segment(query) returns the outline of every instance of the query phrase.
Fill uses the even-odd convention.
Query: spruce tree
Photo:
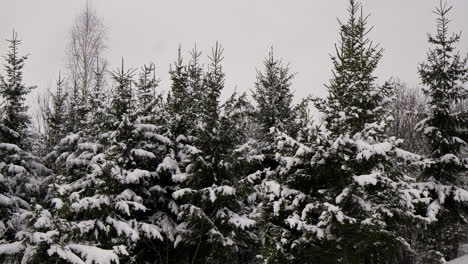
[[[264,208],[262,207],[271,205],[267,198],[262,185],[266,178],[270,178],[277,168],[279,164],[275,156],[275,131],[281,131],[292,135],[296,132],[295,123],[295,112],[292,104],[293,96],[291,89],[292,81],[294,74],[290,73],[289,65],[285,65],[280,59],[274,57],[273,49],[272,47],[267,56],[263,61],[264,69],[258,70],[255,84],[255,89],[251,91],[256,106],[251,118],[256,129],[255,133],[251,135],[242,147],[243,155],[239,157],[244,161],[244,167],[243,174],[245,178],[243,181],[250,183],[253,189],[253,194],[250,198],[252,207],[251,210],[253,215],[257,216]],[[268,220],[261,217],[259,222],[261,229],[257,230],[259,237],[268,236],[268,229],[265,224]],[[264,248],[269,247],[264,244]]]
[[[180,46],[179,45],[177,61],[171,67],[169,73],[170,74],[172,83],[170,92],[167,99],[170,112],[172,116],[172,120],[170,122],[172,134],[176,137],[185,135],[191,129],[190,126],[191,120],[189,117],[190,113],[193,113],[192,109],[193,101],[193,91],[189,90],[188,79],[189,78],[187,66],[184,64]]]
[[[108,87],[105,86],[105,65],[100,65],[97,57],[96,59],[96,66],[94,70],[94,84],[91,88],[87,99],[87,103],[89,107],[89,110],[86,117],[87,123],[88,123],[86,132],[92,137],[98,137],[99,133],[109,128],[110,127],[106,127],[108,118],[110,119],[109,113],[107,112],[109,100],[109,96],[107,96],[108,91]]]
[[[47,149],[50,150],[65,136],[66,132],[65,128],[66,108],[67,93],[66,92],[65,82],[60,73],[56,82],[56,91],[53,93],[51,93],[51,107],[47,109],[46,117],[47,127],[48,127],[47,134]]]
[[[159,98],[157,98],[156,90],[159,85],[160,80],[156,78],[156,72],[154,63],[150,63],[149,65],[145,65],[141,68],[141,72],[139,76],[138,80],[136,84],[136,94],[138,106],[138,109],[141,115],[147,115],[151,112],[153,107]]]
[[[13,32],[12,40],[7,40],[9,43],[9,53],[4,57],[6,62],[5,67],[6,76],[2,76],[0,80],[0,92],[3,100],[2,109],[2,129],[0,129],[2,141],[17,145],[22,148],[27,147],[27,127],[31,122],[27,112],[28,108],[25,104],[26,95],[35,87],[27,87],[23,82],[23,69],[27,56],[20,56],[18,51],[21,41],[17,37],[17,33]]]
[[[255,85],[255,90],[252,91],[252,96],[257,105],[253,118],[259,126],[259,132],[255,135],[253,144],[259,144],[260,152],[264,155],[263,162],[263,167],[274,169],[276,165],[273,155],[272,147],[274,139],[270,132],[270,128],[276,128],[289,134],[293,134],[295,129],[294,119],[295,115],[292,103],[293,98],[293,94],[291,90],[291,82],[294,77],[290,72],[289,65],[284,65],[282,61],[274,57],[272,47],[267,58],[263,61],[264,67],[263,72],[258,70]]]
[[[388,82],[381,86],[377,86],[374,72],[382,56],[382,50],[368,39],[367,16],[363,16],[360,4],[351,0],[348,11],[350,16],[346,24],[341,24],[339,45],[335,45],[336,56],[331,57],[334,65],[333,76],[328,86],[329,94],[325,101],[318,101],[316,106],[325,116],[325,127],[328,131],[325,136],[324,148],[316,152],[318,176],[323,178],[327,191],[322,194],[326,199],[323,205],[326,212],[319,217],[323,218],[328,214],[325,227],[332,232],[326,235],[331,239],[332,245],[342,250],[338,255],[345,263],[376,262],[393,262],[401,252],[411,250],[400,228],[414,221],[415,208],[412,201],[418,199],[418,192],[409,184],[405,164],[415,156],[402,151],[398,147],[399,141],[392,137],[386,136],[385,131],[388,124],[392,119],[387,109],[393,92]]]
[[[291,88],[291,82],[294,76],[290,71],[289,65],[284,65],[280,59],[274,58],[273,49],[272,47],[267,58],[263,61],[264,67],[264,72],[260,71],[257,71],[257,79],[255,83],[255,89],[252,94],[253,98],[257,104],[257,110],[256,117],[262,128],[262,134],[267,135],[271,127],[277,128],[283,131],[289,131],[294,123],[294,114],[292,105],[293,95]]]
[[[413,201],[418,199],[418,193],[410,184],[405,164],[414,159],[414,155],[398,149],[399,140],[387,136],[385,131],[392,118],[386,108],[391,101],[393,93],[391,85],[387,82],[381,86],[377,85],[374,73],[384,51],[368,39],[367,16],[363,16],[360,3],[351,0],[348,11],[350,16],[346,24],[341,23],[339,44],[335,45],[336,55],[332,57],[334,67],[333,76],[328,86],[329,94],[326,100],[317,102],[316,106],[325,116],[325,127],[327,131],[324,136],[324,148],[317,151],[315,155],[317,163],[316,172],[322,180],[327,191],[321,194],[325,199],[324,207],[325,211],[319,218],[330,217],[325,225],[331,232],[327,235],[333,245],[342,250],[338,255],[345,263],[376,262],[390,263],[396,260],[400,252],[411,250],[401,229],[416,219]]]
[[[177,186],[172,180],[172,175],[180,172],[178,165],[175,141],[172,136],[170,122],[170,114],[160,92],[158,90],[159,80],[156,76],[155,64],[151,63],[142,67],[136,85],[136,97],[138,102],[132,115],[135,121],[132,140],[134,144],[132,155],[134,166],[140,170],[151,172],[151,177],[146,179],[145,190],[147,197],[144,198],[147,209],[142,220],[160,228],[162,239],[142,236],[134,251],[135,257],[140,262],[156,257],[160,263],[174,263],[179,257],[173,245],[176,236],[177,216],[178,207],[172,196]]]
[[[421,176],[422,183],[418,185],[427,194],[430,201],[427,207],[427,216],[433,221],[427,225],[427,229],[421,232],[421,241],[424,241],[422,251],[432,252],[437,259],[441,255],[448,260],[457,256],[458,247],[465,239],[464,232],[466,224],[465,216],[467,197],[463,188],[467,185],[465,177],[468,165],[468,161],[461,155],[462,148],[466,148],[468,116],[466,111],[457,111],[455,106],[467,98],[466,84],[468,80],[468,72],[467,57],[462,58],[456,48],[456,44],[460,41],[460,34],[450,34],[448,27],[449,22],[448,15],[452,7],[442,0],[439,7],[433,12],[437,15],[437,30],[435,35],[428,35],[428,40],[431,47],[428,53],[426,62],[421,63],[419,67],[419,75],[424,86],[423,91],[428,98],[430,111],[426,118],[419,124],[429,143],[429,153],[428,161]]]
[[[15,31],[9,41],[9,51],[5,58],[5,69],[6,75],[0,77],[0,96],[2,100],[0,107],[0,210],[0,261],[15,262],[17,256],[24,248],[23,241],[27,226],[25,219],[34,209],[34,205],[44,197],[41,191],[41,176],[49,172],[31,152],[32,146],[30,138],[31,132],[30,127],[30,118],[27,113],[28,108],[25,104],[26,95],[34,88],[26,86],[23,82],[23,69],[27,56],[20,56],[18,50],[21,43]]]
[[[70,92],[68,97],[67,104],[67,108],[66,129],[67,133],[76,133],[83,132],[86,130],[87,120],[86,118],[88,113],[87,99],[80,94],[80,89],[77,82],[74,81]]]
[[[403,161],[410,160],[415,156],[398,149],[398,140],[385,136],[385,129],[391,118],[386,108],[391,94],[391,85],[376,86],[374,73],[383,51],[372,44],[367,37],[367,17],[362,16],[360,4],[351,0],[349,6],[349,20],[345,23],[340,23],[340,41],[336,48],[336,55],[331,58],[334,64],[333,77],[328,85],[329,95],[325,100],[316,100],[316,106],[324,115],[324,124],[319,128],[303,124],[296,138],[277,131],[275,159],[281,165],[264,180],[266,199],[263,206],[262,220],[265,232],[265,246],[262,254],[267,263],[300,263],[305,262],[332,263],[395,263],[401,251],[411,250],[401,229],[414,219],[415,209],[413,203],[418,197],[418,193],[408,182]]]
[[[249,232],[249,227],[253,224],[253,220],[246,216],[243,210],[242,200],[240,191],[235,184],[236,180],[232,166],[233,161],[230,156],[234,149],[235,138],[229,138],[233,134],[225,130],[233,129],[222,124],[228,120],[221,117],[222,113],[219,103],[220,92],[224,86],[224,75],[221,64],[222,58],[222,48],[217,43],[212,51],[207,71],[202,76],[202,87],[190,86],[198,96],[194,96],[193,100],[201,100],[195,108],[196,123],[192,125],[194,130],[189,131],[182,153],[186,157],[181,160],[182,172],[173,176],[173,180],[180,183],[180,188],[172,194],[179,205],[179,222],[175,245],[187,253],[182,261],[194,263],[216,263],[222,261],[226,261],[230,263],[244,263],[245,251],[249,250],[247,241],[252,240],[254,235]],[[198,85],[198,77],[192,80]],[[193,76],[198,76],[196,71]]]
[[[23,257],[39,262],[44,260],[68,263],[96,262],[101,263],[141,263],[148,258],[148,252],[154,253],[160,249],[148,247],[154,242],[163,240],[163,228],[151,216],[157,212],[151,213],[152,198],[150,189],[152,180],[156,175],[156,167],[158,163],[156,156],[165,147],[160,141],[167,142],[154,133],[155,127],[138,120],[140,111],[136,109],[133,87],[133,70],[125,70],[122,62],[122,68],[112,73],[115,84],[107,113],[109,120],[95,136],[84,135],[84,133],[70,134],[61,141],[59,147],[66,149],[58,156],[56,181],[50,186],[51,206],[50,210],[40,210],[36,216],[32,216],[36,221]],[[43,240],[33,240],[38,234],[42,234]],[[163,159],[159,156],[159,161]]]

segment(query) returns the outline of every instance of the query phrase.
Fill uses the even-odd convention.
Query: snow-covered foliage
[[[174,245],[182,251],[187,251],[186,255],[182,256],[181,261],[211,262],[221,258],[230,263],[237,263],[251,256],[245,253],[253,250],[249,246],[255,238],[255,234],[250,231],[255,223],[245,210],[242,185],[236,184],[239,179],[236,173],[239,169],[234,149],[239,142],[239,124],[235,124],[237,107],[241,102],[231,100],[222,110],[219,104],[218,99],[224,84],[224,74],[221,69],[222,49],[218,44],[213,48],[210,64],[207,71],[203,72],[197,68],[198,53],[194,49],[191,63],[188,68],[189,82],[203,87],[194,86],[192,91],[185,91],[193,93],[193,101],[184,106],[193,109],[197,122],[192,124],[187,122],[184,130],[178,130],[184,137],[176,136],[181,139],[178,144],[180,163],[180,171],[174,171],[172,179],[181,185],[172,195],[179,205],[177,233]],[[185,120],[190,120],[190,115],[185,116],[185,111],[180,108],[173,113],[179,115]],[[203,81],[198,84],[198,77]]]
[[[1,101],[0,108],[0,261],[3,261],[5,255],[7,256],[5,260],[9,260],[9,255],[18,255],[24,248],[16,239],[17,233],[24,229],[26,225],[22,218],[31,211],[35,202],[43,199],[42,177],[50,171],[40,163],[40,159],[32,154],[33,144],[31,136],[30,119],[27,113],[28,108],[24,103],[26,96],[33,87],[26,87],[22,80],[23,68],[27,56],[20,56],[18,50],[21,42],[14,31],[12,38],[9,42],[9,52],[5,58],[5,76],[0,76],[0,97]]]
[[[44,115],[46,127],[42,152],[47,169],[36,156],[38,143],[31,135],[24,97],[30,89],[22,84],[22,67],[26,58],[16,55],[19,42],[14,34],[6,60],[6,75],[0,78],[0,263],[67,263],[78,264],[164,263],[444,263],[452,257],[467,228],[466,214],[468,195],[464,178],[468,164],[462,152],[466,145],[466,113],[455,107],[466,96],[467,64],[452,47],[459,39],[459,35],[447,36],[447,6],[439,7],[438,32],[429,42],[436,45],[419,69],[430,108],[420,105],[428,115],[406,139],[426,134],[431,155],[423,156],[428,151],[413,151],[426,141],[419,139],[418,144],[403,143],[389,126],[394,120],[390,111],[403,110],[396,107],[392,83],[377,84],[374,74],[383,52],[368,39],[367,19],[357,1],[349,0],[349,20],[340,24],[340,40],[332,57],[333,69],[326,99],[304,99],[294,107],[291,70],[270,52],[257,76],[252,93],[253,104],[245,94],[234,93],[223,103],[219,101],[226,77],[222,67],[223,50],[217,42],[204,67],[201,52],[193,48],[189,62],[184,63],[180,48],[177,60],[170,70],[171,85],[167,95],[160,90],[155,66],[152,62],[138,71],[121,67],[109,74],[111,82],[106,82],[105,66],[97,61],[90,82],[84,85],[83,80],[57,81],[57,89]],[[406,130],[414,129],[411,124],[422,116],[418,112],[404,125]],[[310,115],[313,106],[320,113]]]
[[[427,96],[429,109],[428,114],[418,125],[419,130],[425,135],[429,144],[429,152],[427,166],[422,170],[421,181],[418,186],[426,195],[429,202],[426,209],[427,217],[438,221],[427,226],[420,236],[422,254],[429,249],[448,259],[456,257],[459,245],[466,240],[465,232],[467,204],[465,198],[466,178],[468,166],[468,160],[462,155],[462,148],[466,149],[468,136],[467,131],[468,117],[466,109],[455,107],[466,100],[467,93],[468,69],[467,58],[461,57],[455,46],[460,39],[460,34],[449,34],[448,26],[449,22],[448,14],[452,7],[441,1],[440,5],[434,12],[437,16],[437,30],[435,35],[430,35],[428,40],[431,45],[426,61],[419,65],[419,73],[423,86],[423,92]]]
[[[257,121],[261,126],[264,136],[267,136],[271,127],[275,127],[284,131],[293,131],[294,112],[292,108],[292,104],[293,94],[290,88],[294,74],[290,73],[289,65],[283,65],[282,61],[275,58],[273,52],[273,47],[264,61],[264,71],[257,71],[257,78],[255,84],[255,89],[253,92],[253,98],[257,104],[257,110],[256,117]]]
[[[386,107],[392,95],[391,85],[376,86],[373,73],[383,53],[367,39],[366,19],[360,11],[360,5],[354,1],[350,1],[348,22],[341,24],[340,41],[332,60],[334,65],[333,78],[328,86],[329,96],[326,100],[317,99],[315,105],[324,115],[324,123],[319,126],[305,121],[296,138],[279,130],[275,131],[275,158],[279,165],[264,181],[265,198],[263,202],[262,220],[265,232],[263,258],[266,263],[303,263],[307,262],[328,263],[395,263],[402,252],[412,250],[405,234],[401,230],[406,224],[424,218],[417,215],[417,207],[422,193],[410,183],[414,182],[407,174],[406,165],[421,159],[397,148],[400,140],[386,136],[385,130],[391,118]]]

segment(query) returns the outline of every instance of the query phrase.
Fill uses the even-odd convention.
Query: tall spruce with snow
[[[185,142],[183,151],[178,154],[186,156],[181,159],[182,173],[173,175],[173,181],[180,183],[180,188],[172,194],[179,205],[178,224],[175,245],[185,253],[181,262],[202,263],[216,263],[222,261],[230,263],[244,263],[247,254],[242,254],[249,250],[248,241],[252,240],[254,235],[249,232],[249,228],[254,222],[244,215],[241,194],[238,189],[230,155],[233,151],[235,138],[230,138],[232,134],[225,130],[233,129],[223,123],[229,121],[222,118],[219,96],[224,84],[224,74],[221,67],[222,55],[222,48],[217,43],[212,52],[208,68],[202,77],[202,87],[193,87],[195,93],[201,93],[193,100],[201,99],[200,104],[196,108],[196,117],[193,132],[188,134]]]
[[[40,190],[41,183],[40,175],[48,170],[39,163],[39,159],[31,154],[30,129],[29,131],[30,119],[27,113],[28,108],[25,104],[26,95],[34,88],[26,86],[23,82],[23,69],[27,56],[20,56],[18,50],[21,42],[17,37],[17,33],[13,32],[12,39],[8,40],[9,44],[9,51],[5,58],[5,69],[6,75],[0,77],[0,96],[1,100],[0,109],[0,225],[0,261],[13,261],[12,257],[24,248],[22,244],[16,240],[20,240],[26,224],[24,217],[32,210],[37,198],[41,200]]]
[[[251,92],[253,98],[257,104],[254,115],[254,119],[260,127],[259,132],[255,137],[256,141],[255,143],[259,144],[259,151],[264,155],[263,162],[263,166],[267,168],[272,167],[273,170],[276,165],[273,155],[272,147],[274,139],[269,130],[274,127],[289,134],[294,133],[294,127],[295,113],[292,104],[293,94],[291,90],[291,82],[294,76],[290,71],[289,65],[284,65],[282,61],[274,57],[272,47],[267,57],[264,61],[264,71],[257,70],[257,78],[255,84],[255,90]]]
[[[176,138],[180,135],[185,137],[188,131],[190,131],[194,122],[192,116],[194,112],[194,93],[192,87],[188,84],[195,82],[192,80],[189,81],[189,78],[193,79],[195,76],[198,80],[198,75],[196,75],[192,72],[199,72],[201,69],[198,63],[199,54],[195,49],[192,53],[191,70],[192,73],[189,74],[188,65],[184,64],[181,52],[181,47],[179,47],[177,61],[171,67],[169,72],[170,74],[172,83],[170,92],[167,99],[167,104],[172,116],[170,123],[172,133]]]
[[[151,63],[142,67],[136,86],[136,95],[137,101],[135,115],[135,122],[132,141],[135,141],[132,155],[135,167],[142,171],[149,172],[151,176],[145,180],[144,204],[147,208],[143,220],[148,223],[158,227],[162,238],[142,236],[134,251],[137,261],[142,262],[156,257],[160,263],[173,263],[178,257],[173,245],[176,233],[178,207],[172,195],[177,185],[171,180],[174,173],[180,172],[176,156],[174,140],[169,125],[171,119],[161,95],[157,90],[160,81],[156,76],[155,64]]]
[[[311,162],[317,142],[317,128],[303,118],[296,139],[277,129],[271,133],[275,136],[273,149],[275,153],[275,160],[278,164],[277,168],[266,170],[266,178],[261,182],[262,198],[259,222],[262,231],[263,243],[261,250],[262,259],[264,263],[298,263],[307,262],[328,263],[318,256],[324,253],[318,244],[319,238],[323,237],[323,231],[316,224],[317,216],[312,214],[312,210],[318,210],[321,203],[317,197],[317,189],[319,189],[319,179],[315,174],[314,167]],[[255,173],[248,176],[254,182],[257,177]]]
[[[326,100],[317,102],[316,106],[325,116],[325,127],[327,131],[324,136],[324,149],[318,149],[314,157],[317,163],[317,174],[324,179],[324,190],[320,195],[325,198],[324,209],[319,218],[324,222],[319,223],[325,228],[325,240],[342,250],[336,257],[346,263],[376,262],[392,264],[402,251],[412,250],[400,228],[416,220],[414,203],[420,195],[410,184],[411,180],[406,174],[407,168],[405,164],[418,157],[398,148],[399,140],[387,136],[385,132],[387,126],[393,119],[387,109],[393,94],[392,87],[387,82],[382,86],[377,85],[374,73],[383,52],[367,38],[367,16],[363,16],[361,4],[351,0],[349,6],[349,18],[346,24],[341,24],[340,41],[336,48],[336,56],[332,57],[334,67],[333,76],[328,86],[329,94]]]
[[[397,148],[398,140],[386,137],[385,129],[390,118],[385,106],[390,102],[391,88],[388,84],[377,87],[373,73],[383,53],[367,39],[367,17],[363,17],[360,4],[351,0],[349,6],[349,20],[340,24],[340,41],[336,48],[337,54],[331,58],[334,64],[333,77],[328,85],[329,95],[325,100],[316,100],[316,106],[325,116],[324,126],[319,129],[309,125],[303,126],[296,139],[282,133],[276,135],[276,158],[280,165],[264,183],[267,200],[262,219],[265,230],[265,247],[262,253],[266,263],[298,263],[305,262],[332,263],[394,263],[402,250],[411,250],[400,229],[413,220],[415,211],[413,200],[418,198],[418,192],[411,187],[405,174],[403,160],[409,160],[415,156]]]
[[[0,129],[2,141],[17,145],[22,148],[28,147],[27,142],[27,127],[30,123],[30,119],[27,113],[28,108],[25,104],[26,95],[35,87],[27,87],[23,82],[23,69],[27,56],[20,56],[18,51],[21,41],[17,37],[17,33],[13,32],[12,40],[7,40],[9,43],[9,53],[4,57],[6,61],[5,68],[6,76],[2,76],[0,80],[0,89],[2,100],[2,129]]]
[[[252,91],[252,96],[256,104],[255,108],[251,110],[245,109],[245,115],[247,123],[250,127],[244,127],[245,138],[242,143],[235,151],[235,155],[237,155],[237,161],[242,164],[242,169],[238,173],[242,179],[240,182],[249,188],[247,203],[251,216],[258,220],[262,207],[261,202],[264,197],[261,183],[267,177],[272,177],[272,174],[279,164],[275,157],[275,134],[272,129],[292,134],[296,132],[295,116],[296,114],[292,104],[293,94],[291,90],[292,80],[295,76],[290,71],[289,65],[285,65],[280,59],[274,57],[272,47],[267,56],[263,62],[263,69],[257,71],[257,77]],[[256,232],[259,237],[259,244],[265,230],[264,219],[260,219]],[[266,207],[271,204],[267,201],[263,200]],[[252,248],[256,245],[252,243]]]
[[[460,41],[460,34],[450,34],[448,28],[449,21],[448,14],[452,7],[447,6],[447,2],[441,1],[439,6],[434,12],[437,16],[437,31],[435,35],[429,35],[428,41],[432,45],[427,56],[427,61],[420,64],[419,75],[424,86],[423,90],[429,101],[430,113],[419,125],[428,139],[430,152],[429,161],[421,176],[423,182],[419,184],[420,188],[425,191],[430,199],[430,203],[427,208],[428,217],[433,218],[436,222],[428,225],[421,238],[425,242],[423,250],[439,252],[447,259],[456,258],[459,244],[466,240],[464,233],[466,222],[466,205],[468,192],[462,188],[466,186],[466,177],[468,162],[461,154],[462,148],[466,148],[468,116],[467,111],[459,111],[453,106],[466,99],[467,94],[466,85],[468,78],[468,71],[467,58],[461,57],[455,46]]]
[[[414,202],[419,198],[419,192],[410,185],[411,180],[407,175],[407,163],[417,159],[416,155],[406,152],[398,148],[400,141],[393,137],[388,137],[385,132],[387,126],[393,119],[387,109],[393,94],[392,87],[387,82],[382,86],[377,85],[374,73],[383,52],[368,39],[367,16],[363,16],[361,4],[350,0],[348,21],[340,27],[340,41],[336,48],[336,56],[332,57],[334,67],[333,76],[328,86],[329,94],[326,100],[318,100],[316,106],[325,116],[325,127],[327,131],[322,136],[323,148],[318,148],[314,156],[317,176],[324,183],[318,192],[324,200],[319,225],[325,229],[324,240],[341,252],[331,259],[339,259],[344,263],[393,263],[401,252],[412,250],[401,229],[416,219]]]

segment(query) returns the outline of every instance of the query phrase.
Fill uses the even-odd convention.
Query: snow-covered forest
[[[105,29],[101,19],[88,4],[77,17],[71,31],[66,65],[46,100],[39,105],[39,115],[31,116],[25,101],[34,86],[23,81],[23,68],[29,61],[18,33],[14,32],[9,40],[0,77],[0,263],[62,263],[81,264],[154,263],[376,263],[427,264],[444,263],[457,257],[460,246],[468,241],[468,182],[467,175],[468,107],[466,103],[468,76],[467,58],[457,46],[460,36],[454,23],[449,23],[452,7],[443,0],[434,10],[434,31],[428,33],[427,58],[418,65],[421,88],[410,88],[404,82],[394,79],[378,85],[375,72],[385,51],[367,35],[373,29],[364,6],[356,0],[349,0],[347,17],[340,18],[335,53],[331,55],[333,76],[326,85],[327,98],[306,97],[295,104],[291,88],[295,75],[286,62],[270,50],[249,93],[234,93],[225,100],[219,99],[225,84],[223,45],[216,42],[206,55],[194,47],[186,58],[180,48],[170,69],[170,87],[161,87],[156,66],[152,63],[130,69],[123,58],[119,68],[110,69],[103,55]]]

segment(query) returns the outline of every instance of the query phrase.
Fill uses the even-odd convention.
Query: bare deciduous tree
[[[102,82],[102,74],[105,70],[106,64],[103,54],[106,47],[105,45],[106,31],[102,19],[97,15],[96,11],[88,1],[85,7],[82,11],[76,18],[70,32],[70,40],[66,50],[67,60],[67,65],[70,81],[77,84],[81,92],[81,96],[86,97],[93,86],[101,86],[102,83],[95,82]]]
[[[419,87],[412,88],[402,81],[397,80],[393,84],[395,88],[395,99],[391,107],[394,119],[394,121],[390,127],[388,133],[393,136],[403,139],[404,141],[401,147],[406,150],[420,154],[427,154],[428,150],[428,143],[423,133],[416,129],[419,122],[424,118],[428,111],[427,107],[426,98]]]

